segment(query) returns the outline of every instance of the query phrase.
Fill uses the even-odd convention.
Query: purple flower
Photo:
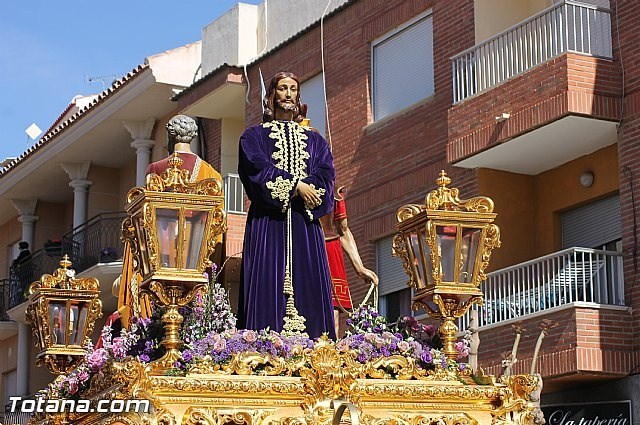
[[[87,361],[87,365],[91,372],[96,372],[102,369],[106,364],[108,356],[107,350],[103,348],[99,348],[89,355]]]
[[[86,370],[82,370],[82,371],[78,373],[78,380],[82,383],[86,382],[88,381],[90,377],[88,372]]]
[[[433,358],[432,354],[431,354],[430,350],[423,350],[421,354],[420,359],[425,363],[429,364],[432,362]]]
[[[144,363],[148,363],[150,362],[150,358],[149,355],[145,354],[141,354],[140,356],[139,354],[139,360]]]
[[[120,337],[115,337],[112,342],[111,349],[115,358],[118,359],[123,359],[127,354],[127,347],[124,338]]]
[[[69,389],[69,393],[73,395],[74,394],[78,391],[79,387],[77,378],[73,377],[69,378],[68,378],[67,382]]]

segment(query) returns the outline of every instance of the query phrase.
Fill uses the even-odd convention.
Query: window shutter
[[[429,15],[373,45],[373,91],[374,119],[377,120],[394,113],[427,97],[434,93],[433,61],[433,30],[432,19]]]
[[[326,122],[324,94],[322,76],[322,72],[309,79],[301,84],[300,90],[302,102],[308,104],[307,118],[310,118],[310,125],[318,130],[323,137],[326,137]]]
[[[379,295],[382,296],[394,292],[408,288],[409,277],[404,270],[401,259],[392,255],[392,247],[393,235],[376,241],[376,272],[379,278]]]
[[[599,247],[607,243],[621,238],[621,218],[619,196],[615,195],[562,213],[562,228],[563,248],[578,247],[594,248]]]

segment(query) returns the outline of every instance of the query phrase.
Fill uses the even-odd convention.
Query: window
[[[310,120],[310,125],[318,130],[323,137],[326,135],[326,118],[324,92],[323,79],[323,74],[320,73],[302,83],[300,89],[302,102],[308,104],[307,116]]]
[[[409,278],[405,272],[402,264],[402,260],[392,255],[392,243],[394,235],[381,239],[376,242],[376,271],[379,277],[379,311],[386,318],[389,323],[395,322],[400,316],[411,315],[411,289],[407,285]]]
[[[235,213],[245,213],[244,202],[244,190],[238,174],[228,173],[224,178],[224,183],[225,205],[228,212]]]
[[[431,11],[408,22],[399,28],[373,41],[372,46],[372,67],[373,71],[372,96],[374,120],[378,120],[401,110],[433,94],[434,90],[433,47],[433,29]]]
[[[601,199],[579,207],[566,211],[561,214],[563,248],[579,247],[600,249],[603,247],[610,249],[617,250],[616,242],[621,240],[621,217],[619,196],[615,195],[607,198]]]

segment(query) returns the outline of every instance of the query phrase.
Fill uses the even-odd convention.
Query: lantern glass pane
[[[179,221],[179,211],[174,209],[156,208],[156,215],[158,242],[159,247],[158,251],[161,267],[178,268],[178,263],[179,229],[178,225]]]
[[[473,276],[481,233],[482,229],[478,228],[462,228],[461,253],[461,257],[462,263],[461,267],[460,282],[467,283],[471,283]]]
[[[67,320],[66,319],[66,301],[58,301],[52,300],[49,304],[49,320],[51,332],[51,340],[52,344],[62,345],[66,345],[65,332]]]
[[[69,319],[70,337],[69,345],[82,345],[88,309],[88,302],[82,301],[72,300],[69,311],[70,315]]]
[[[207,213],[206,211],[201,211],[185,210],[185,245],[186,252],[183,258],[186,258],[186,269],[196,269],[197,267],[205,231],[206,227]]]
[[[425,228],[421,227],[419,230],[418,235],[414,235],[414,239],[411,247],[414,254],[414,262],[417,270],[418,284],[418,289],[421,289],[433,284],[432,268],[431,264],[430,255],[431,250],[427,241]]]
[[[440,261],[440,275],[442,280],[448,282],[453,282],[455,279],[454,269],[455,271],[456,249],[456,242],[457,226],[446,226],[438,225],[436,228],[437,241],[438,245]]]

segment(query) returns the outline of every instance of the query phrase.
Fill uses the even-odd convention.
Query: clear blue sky
[[[33,0],[23,1],[10,0],[2,2],[0,17],[0,120],[2,128],[0,132],[0,161],[6,157],[17,156],[33,144],[24,131],[32,123],[36,123],[44,132],[66,107],[76,94],[88,95],[102,91],[101,83],[88,83],[86,78],[114,74],[123,75],[143,62],[145,57],[200,40],[202,28],[235,5],[238,0],[136,1],[112,0],[103,2],[80,0]],[[246,3],[259,4],[260,0],[242,0]]]

